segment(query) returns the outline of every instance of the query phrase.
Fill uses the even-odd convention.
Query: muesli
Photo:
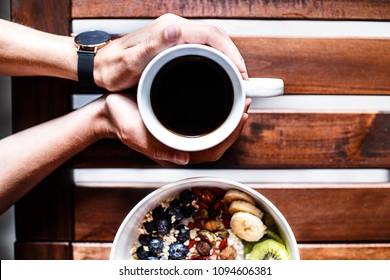
[[[139,228],[139,237],[136,243],[131,246],[130,251],[132,259],[149,260],[219,260],[266,259],[290,259],[289,255],[272,218],[269,214],[263,212],[256,204],[254,199],[245,192],[235,189],[225,190],[213,187],[197,187],[182,191],[175,196],[159,204],[144,217]]]

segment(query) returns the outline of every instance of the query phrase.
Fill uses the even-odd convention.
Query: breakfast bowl
[[[114,239],[109,259],[116,260],[180,260],[184,259],[189,260],[197,259],[206,260],[243,260],[248,259],[252,260],[287,259],[296,260],[300,259],[298,247],[295,237],[286,219],[271,201],[250,187],[238,182],[221,178],[207,177],[198,177],[185,179],[162,186],[145,197],[130,211],[121,224]]]

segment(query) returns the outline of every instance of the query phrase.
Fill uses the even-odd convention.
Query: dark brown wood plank
[[[15,242],[15,259],[20,260],[69,260],[73,258],[73,255],[71,245],[67,242]]]
[[[285,81],[285,94],[390,94],[390,40],[370,39],[312,38],[244,38],[232,38],[243,55],[247,64],[249,75],[253,77],[279,77]]]
[[[344,185],[282,185],[278,184],[272,185],[257,184],[251,186],[269,199],[283,214],[289,223],[295,235],[298,242],[390,242],[390,236],[390,184]],[[111,242],[114,238],[119,225],[136,202],[142,199],[151,189],[142,191],[136,188],[89,188],[77,187],[76,192],[75,221],[76,225],[75,232],[75,241],[104,241]]]
[[[256,0],[244,1],[231,1],[221,0],[215,1],[209,0],[205,1],[201,0],[176,0],[166,1],[162,0],[152,1],[129,0],[113,1],[83,0],[74,0],[72,3],[72,17],[77,18],[110,17],[155,17],[168,12],[175,13],[187,17],[206,17],[229,18],[280,18],[287,19],[291,18],[298,19],[364,19],[385,20],[390,18],[390,8],[387,1],[383,0],[365,1],[354,1],[350,0],[338,1],[327,0],[319,2],[314,0],[302,1],[275,1]]]
[[[99,189],[81,188],[77,188],[75,200],[75,240],[92,241],[112,241],[122,221],[135,204],[148,194],[153,189],[129,189],[121,188],[117,189],[103,188]]]
[[[390,260],[390,245],[389,243],[345,244],[328,243],[326,244],[298,244],[301,260]],[[104,260],[109,259],[110,251],[113,243],[73,243],[73,258],[76,260]]]
[[[27,195],[16,204],[15,212],[16,236],[18,241],[45,240],[69,240],[72,236],[72,202],[73,196],[72,189],[73,185],[71,169],[69,163],[56,171],[36,187]],[[12,79],[13,131],[16,132],[67,113],[71,110],[71,103],[68,82],[60,79],[37,77],[17,77]],[[63,35],[69,35],[69,29],[70,1],[46,1],[40,0],[24,1],[12,0],[12,20],[40,30]],[[30,254],[39,254],[39,251],[25,252],[32,258],[41,258]],[[21,255],[24,247],[19,248]]]
[[[230,168],[354,168],[360,167],[365,168],[390,168],[390,114],[382,113],[348,113],[278,112],[252,110],[248,121],[238,141],[216,162],[197,165],[189,165],[189,167]],[[113,140],[109,140],[95,144],[77,156],[77,167],[157,167],[159,166],[142,155]]]

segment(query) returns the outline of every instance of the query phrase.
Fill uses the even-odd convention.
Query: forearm
[[[19,76],[52,76],[74,80],[77,80],[77,55],[76,48],[71,37],[55,35],[43,32],[4,20],[0,20],[0,75]]]
[[[104,119],[102,115],[101,105],[103,101],[99,100],[83,108],[64,116],[12,135],[0,141],[0,214],[4,211],[44,178],[63,163],[95,141],[103,136],[101,132],[97,132],[97,127],[101,126]]]

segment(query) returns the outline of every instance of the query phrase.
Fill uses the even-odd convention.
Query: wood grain
[[[169,1],[161,0],[154,1],[128,0],[107,1],[89,0],[72,0],[72,18],[98,18],[102,17],[106,18],[145,17],[156,17],[164,13],[171,12],[186,17],[240,18],[256,18],[309,19],[363,19],[386,20],[390,18],[390,8],[387,1],[383,0],[366,1],[354,1],[350,0],[336,1],[327,0],[319,2],[314,0],[302,1],[278,1],[274,0],[270,1],[260,0],[241,1],[219,0],[215,1],[211,0],[173,0]]]
[[[112,243],[99,243],[87,242],[83,243],[75,242],[73,244],[72,242],[73,259],[76,260],[109,260],[110,253],[112,245]]]
[[[115,190],[107,189],[101,189],[77,188],[75,195],[75,240],[90,241],[112,241],[122,221],[135,204],[137,203],[152,190],[142,189],[129,190],[120,188]]]
[[[64,166],[55,171],[18,202],[15,208],[15,216],[16,236],[18,241],[45,240],[71,240],[73,230],[72,225],[72,201],[73,197],[72,190],[73,185],[71,168],[69,164],[65,164]],[[69,83],[61,79],[41,77],[14,77],[12,81],[12,98],[13,132],[19,131],[67,113],[71,110]],[[69,35],[69,29],[70,1],[46,1],[38,0],[24,1],[12,0],[12,20],[19,22],[40,30],[63,35]],[[25,252],[33,258],[32,252]],[[41,258],[37,254],[35,258]]]
[[[251,77],[277,77],[285,80],[285,94],[390,94],[390,40],[384,39],[353,39],[331,38],[266,38],[246,37],[240,38],[233,38],[247,64],[248,72]]]
[[[274,77],[283,79],[285,86],[284,95],[299,94],[334,94],[357,95],[390,95],[390,39],[358,39],[336,38],[271,38],[249,37],[233,37],[232,39],[239,49],[245,61],[250,77]],[[74,91],[79,93],[83,90],[75,85]]]
[[[354,168],[360,167],[365,168],[390,168],[390,113],[346,113],[280,112],[252,110],[250,116],[238,141],[217,162],[193,165],[187,167],[218,168]],[[75,158],[76,167],[159,167],[144,156],[113,140],[106,140],[93,145]]]
[[[20,260],[69,260],[73,258],[72,248],[68,242],[15,242],[15,259]]]
[[[390,242],[390,236],[390,184],[342,185],[265,185],[260,184],[251,186],[269,199],[283,214],[289,223],[295,235],[298,242],[375,242]],[[89,188],[77,187],[76,192],[75,219],[75,241],[112,241],[120,224],[132,207],[148,193],[153,190],[130,188]]]
[[[390,243],[368,243],[366,244],[299,244],[299,248],[300,254],[302,260],[390,260]]]

